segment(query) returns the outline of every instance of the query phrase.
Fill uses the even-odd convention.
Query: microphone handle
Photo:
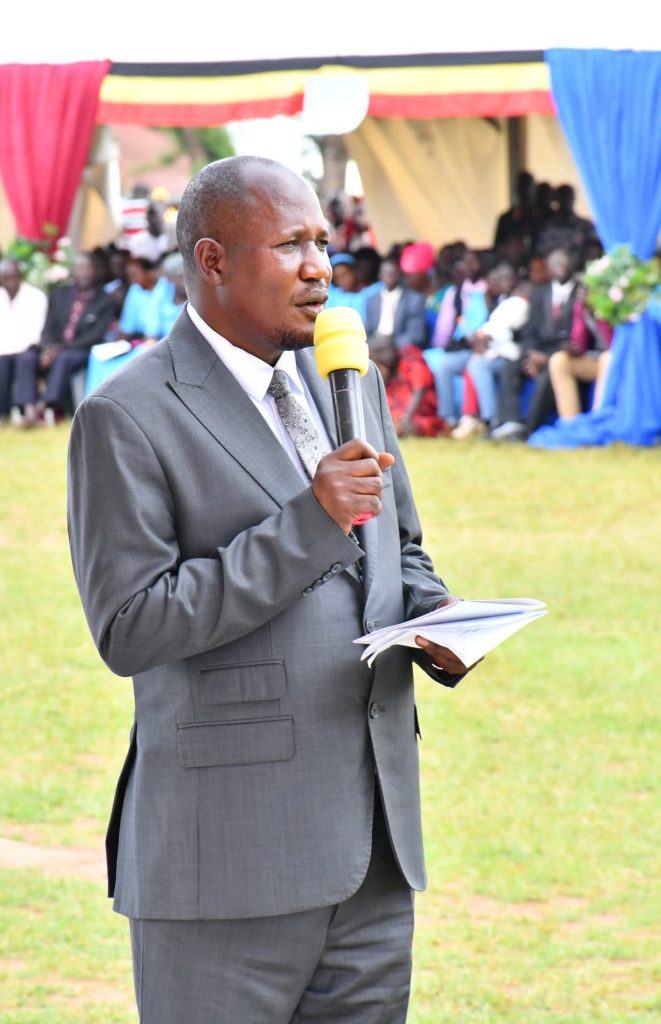
[[[358,439],[366,440],[366,434],[359,371],[350,368],[333,370],[329,374],[333,404],[334,414],[339,446],[350,440]],[[359,526],[373,517],[372,513],[366,513],[353,520],[353,526]]]
[[[331,388],[335,421],[339,445],[354,439],[366,440],[366,436],[359,371],[352,369],[337,369],[330,372],[329,377]]]

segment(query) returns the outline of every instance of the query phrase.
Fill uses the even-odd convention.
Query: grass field
[[[547,601],[550,614],[505,643],[454,691],[439,689],[424,675],[418,679],[424,816],[430,887],[418,900],[411,1024],[648,1024],[661,1018],[659,803],[659,530],[661,502],[660,453],[622,448],[555,453],[481,443],[411,441],[404,447],[430,551],[452,591],[466,597],[531,596]],[[126,922],[108,906],[98,868],[105,824],[132,717],[130,684],[105,670],[89,640],[70,571],[65,524],[65,426],[51,432],[0,433],[0,673],[3,701],[0,742],[0,999],[1,1024],[135,1024]]]

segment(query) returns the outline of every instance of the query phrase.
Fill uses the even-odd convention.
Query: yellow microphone
[[[357,438],[365,440],[364,418],[359,378],[366,373],[369,365],[369,353],[364,325],[358,311],[349,307],[333,307],[321,312],[316,319],[314,333],[314,347],[317,369],[321,377],[329,380],[333,399],[333,405],[339,445]]]
[[[360,377],[367,372],[369,364],[369,352],[364,325],[358,311],[349,307],[333,307],[322,312],[316,317],[314,333],[314,347],[317,370],[322,378],[329,380],[332,395],[334,415],[339,445],[354,439],[366,440]],[[372,513],[367,513],[354,520],[353,525],[358,525],[372,518]]]

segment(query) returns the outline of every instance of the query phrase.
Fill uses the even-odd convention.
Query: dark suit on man
[[[372,364],[363,384],[367,438],[377,451],[392,451],[398,459],[384,477],[383,513],[360,528],[360,547],[327,515],[239,384],[183,311],[168,338],[100,386],[78,409],[71,433],[69,523],[73,565],[90,629],[101,655],[115,673],[134,676],[136,722],[107,837],[109,877],[117,911],[140,921],[134,930],[134,947],[150,919],[187,924],[204,950],[208,920],[222,919],[242,932],[253,927],[250,919],[313,914],[359,897],[370,863],[374,811],[386,824],[380,841],[393,849],[398,880],[417,890],[425,887],[418,782],[417,721],[413,696],[412,657],[436,680],[452,686],[459,680],[437,672],[425,654],[394,646],[369,669],[352,641],[363,632],[430,610],[448,593],[420,545],[420,528],[379,373]],[[332,440],[335,436],[330,390],[317,374],[310,351],[299,351],[295,359]],[[158,996],[150,1020],[177,1020],[168,1003],[177,993]],[[279,930],[270,943],[286,943]]]
[[[47,372],[46,392],[43,399],[47,405],[62,405],[66,400],[67,391],[72,375],[86,366],[91,346],[102,341],[115,316],[113,299],[100,286],[90,289],[91,295],[80,318],[76,324],[73,337],[65,342],[63,337],[71,312],[72,306],[79,293],[75,285],[64,285],[54,289],[49,298],[47,317],[38,347],[33,347],[18,357],[16,371],[15,404],[22,406],[33,404],[37,398],[37,379],[39,375],[40,352],[50,346],[57,346],[60,350]]]
[[[393,340],[396,347],[400,351],[408,345],[414,345],[421,349],[425,348],[427,339],[427,328],[425,310],[425,299],[423,295],[410,288],[402,286],[400,297],[395,310]],[[365,319],[365,326],[368,342],[371,335],[375,334],[378,328],[381,315],[382,299],[383,292],[379,291],[369,297],[366,304]]]
[[[499,419],[501,423],[512,422],[522,422],[521,395],[524,383],[527,378],[523,365],[529,353],[534,350],[549,356],[560,349],[569,336],[571,327],[576,289],[574,285],[563,303],[554,309],[552,299],[552,286],[550,282],[534,287],[531,294],[529,319],[521,335],[521,354],[518,360],[508,362],[502,371],[499,386]],[[526,422],[526,432],[531,433],[545,422],[548,416],[555,412],[555,403],[547,367],[536,378]]]

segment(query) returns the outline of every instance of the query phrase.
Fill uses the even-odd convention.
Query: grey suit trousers
[[[130,920],[135,982],[141,1024],[402,1024],[406,1021],[410,987],[413,922],[413,894],[394,861],[378,798],[374,818],[372,854],[366,877],[356,893],[340,904],[286,915],[238,920]]]

